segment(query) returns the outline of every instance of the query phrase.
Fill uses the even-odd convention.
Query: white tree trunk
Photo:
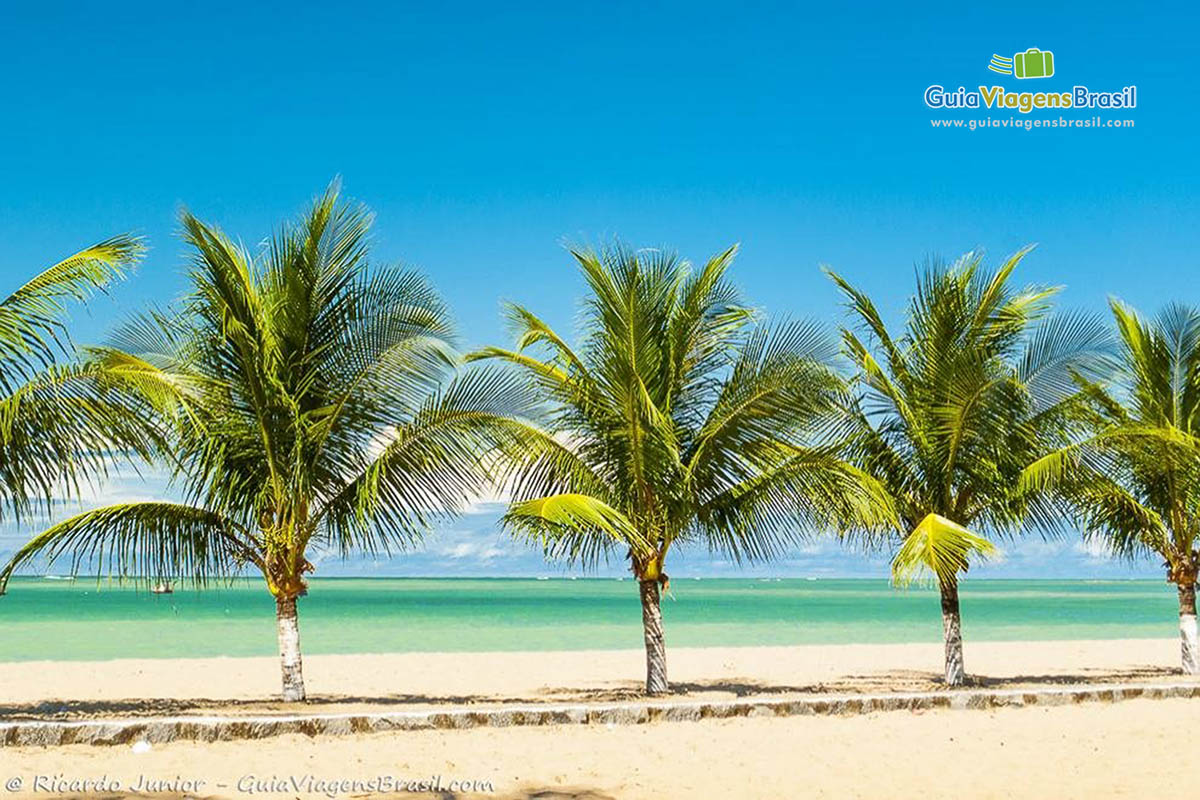
[[[660,590],[657,580],[639,581],[641,598],[647,670],[646,691],[648,695],[663,694],[669,691],[667,677],[665,643],[660,604]]]
[[[1181,661],[1183,673],[1191,675],[1200,674],[1200,648],[1198,648],[1196,606],[1196,589],[1195,584],[1179,584],[1178,589],[1180,610],[1179,615],[1179,625],[1181,645]]]
[[[304,701],[306,696],[303,677],[297,611],[295,598],[286,598],[277,597],[277,630],[281,664],[283,701],[295,702]]]
[[[940,584],[941,603],[943,620],[945,655],[945,681],[948,686],[962,686],[965,681],[965,672],[958,590],[957,583]]]

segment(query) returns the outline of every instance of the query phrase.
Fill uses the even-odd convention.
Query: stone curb
[[[391,731],[575,724],[641,724],[656,721],[691,721],[721,718],[859,714],[873,712],[1067,705],[1091,702],[1113,702],[1137,698],[1156,699],[1200,697],[1200,683],[1172,684],[1118,684],[1040,689],[972,690],[884,694],[848,694],[782,698],[763,697],[708,701],[645,701],[604,704],[558,704],[372,712],[243,716],[187,716],[81,720],[0,722],[0,746],[51,746],[71,744],[120,745],[143,740],[154,744],[180,740],[211,741],[258,739],[287,734],[338,735]]]

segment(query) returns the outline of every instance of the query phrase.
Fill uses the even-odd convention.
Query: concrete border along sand
[[[1200,683],[1112,684],[1039,689],[973,690],[876,694],[844,694],[781,698],[766,697],[711,701],[645,701],[597,704],[508,705],[476,708],[466,707],[404,711],[259,715],[255,716],[187,716],[0,722],[0,746],[52,746],[70,744],[119,745],[142,741],[161,743],[179,740],[211,741],[257,739],[287,734],[336,735],[407,730],[581,724],[639,724],[658,721],[693,721],[710,718],[858,714],[875,712],[1046,706],[1094,702],[1113,702],[1136,698],[1155,699],[1200,697]]]

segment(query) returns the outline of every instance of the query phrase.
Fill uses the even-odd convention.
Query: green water
[[[310,594],[300,602],[302,644],[306,653],[350,653],[641,648],[640,610],[634,582],[609,579],[326,579],[313,579]],[[260,583],[248,582],[200,591],[180,586],[172,595],[154,595],[142,588],[79,579],[72,582],[19,577],[0,600],[0,660],[269,655],[275,653],[274,603]],[[743,580],[676,580],[663,606],[670,646],[717,646],[939,641],[941,632],[937,594],[929,590],[895,591],[884,580]],[[1158,581],[1048,581],[972,580],[963,586],[964,634],[971,640],[1004,640],[1171,637],[1176,635],[1176,598],[1172,588]]]

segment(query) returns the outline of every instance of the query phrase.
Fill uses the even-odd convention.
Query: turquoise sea
[[[311,580],[310,594],[300,602],[302,644],[305,653],[350,653],[641,648],[640,612],[635,584],[629,579],[461,579],[327,578]],[[83,578],[73,581],[15,577],[0,602],[0,660],[145,658],[149,657],[270,655],[275,653],[274,604],[261,582],[245,581],[198,590],[181,585],[170,595],[154,595],[143,586]],[[882,580],[725,579],[675,580],[663,604],[669,646],[726,646],[923,641],[940,641],[940,613],[936,593],[928,589],[895,590]],[[975,580],[963,584],[964,634],[971,640],[1006,640],[1175,637],[1177,601],[1173,588],[1160,581]]]

